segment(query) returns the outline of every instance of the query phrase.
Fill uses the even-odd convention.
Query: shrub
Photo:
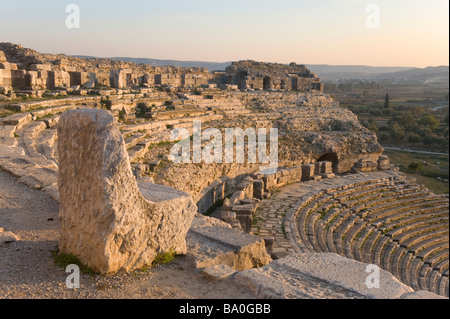
[[[417,172],[421,170],[423,166],[423,164],[422,163],[414,162],[413,162],[408,165],[408,169],[411,171]]]
[[[92,275],[97,273],[94,271],[89,267],[81,263],[79,259],[75,256],[70,254],[64,254],[59,252],[59,249],[54,249],[56,250],[51,250],[50,252],[53,258],[54,264],[65,269],[68,265],[74,264],[78,266],[80,268],[80,272],[85,274],[89,274]]]
[[[175,258],[176,253],[175,251],[171,249],[170,251],[166,252],[162,252],[157,254],[157,255],[152,263],[153,267],[154,265],[163,264],[167,264],[174,260]]]

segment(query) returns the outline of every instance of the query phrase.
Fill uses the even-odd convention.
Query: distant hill
[[[414,69],[411,67],[377,67],[358,65],[324,65],[306,65],[309,69],[318,74],[319,77],[323,80],[362,79],[372,79],[378,75],[394,73]]]
[[[391,73],[380,74],[375,76],[375,80],[383,80],[410,81],[417,81],[422,82],[426,84],[431,83],[449,83],[449,66],[437,66],[439,67],[416,68],[408,70]]]
[[[381,81],[382,80],[409,81],[419,81],[425,83],[434,83],[449,82],[449,67],[445,66],[421,68],[407,67],[378,67],[358,65],[337,65],[315,64],[306,64],[307,67],[318,75],[323,81],[344,80],[348,79]],[[146,64],[158,66],[200,67],[206,68],[210,71],[223,71],[227,66],[231,65],[231,62],[216,62],[194,61],[166,60],[143,58],[119,57],[112,57],[111,59],[140,64]],[[97,58],[90,56],[81,56],[77,55],[78,58]]]
[[[381,81],[385,80],[396,81],[421,82],[425,84],[436,83],[449,83],[449,66],[428,67],[424,68],[402,67],[382,67],[360,66],[347,65],[343,66],[323,65],[306,65],[309,69],[318,74],[322,81],[345,80],[353,79],[358,80],[362,80]]]

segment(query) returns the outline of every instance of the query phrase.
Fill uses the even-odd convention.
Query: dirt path
[[[8,243],[0,243],[0,299],[7,298],[87,298],[91,299],[100,298],[104,299],[115,298],[126,299],[130,298],[137,299],[143,298],[152,299],[238,299],[255,298],[251,294],[234,286],[231,281],[212,282],[185,265],[184,256],[178,256],[175,261],[168,265],[159,265],[145,272],[138,271],[128,274],[121,274],[109,277],[93,275],[81,275],[79,289],[68,289],[66,285],[66,279],[69,274],[54,264],[51,252],[56,248],[59,234],[58,215],[58,203],[42,192],[31,189],[17,181],[15,177],[0,169],[0,226],[6,231],[11,231],[20,237],[19,241]]]
[[[450,153],[434,152],[430,151],[416,150],[407,148],[395,147],[387,146],[383,146],[384,149],[388,150],[392,150],[406,152],[422,154],[441,155],[448,156],[449,154]]]

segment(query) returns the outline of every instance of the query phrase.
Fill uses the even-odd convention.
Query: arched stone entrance
[[[339,171],[339,162],[337,154],[334,152],[330,152],[322,155],[317,159],[317,162],[323,161],[327,161],[332,162],[332,169],[334,174],[337,174]]]

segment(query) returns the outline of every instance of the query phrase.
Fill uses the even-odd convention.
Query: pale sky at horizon
[[[116,0],[104,1],[70,0],[18,0],[12,1],[0,0],[0,42],[13,42],[41,52],[104,57],[126,57],[224,62],[248,59],[270,62],[312,64],[424,67],[449,64],[449,0],[251,0],[186,0],[144,1],[130,0],[126,2]],[[80,7],[80,29],[68,29],[65,24],[66,16],[66,6],[72,3]],[[376,4],[380,10],[380,28],[367,28],[366,23],[369,14],[366,9],[369,4]]]

